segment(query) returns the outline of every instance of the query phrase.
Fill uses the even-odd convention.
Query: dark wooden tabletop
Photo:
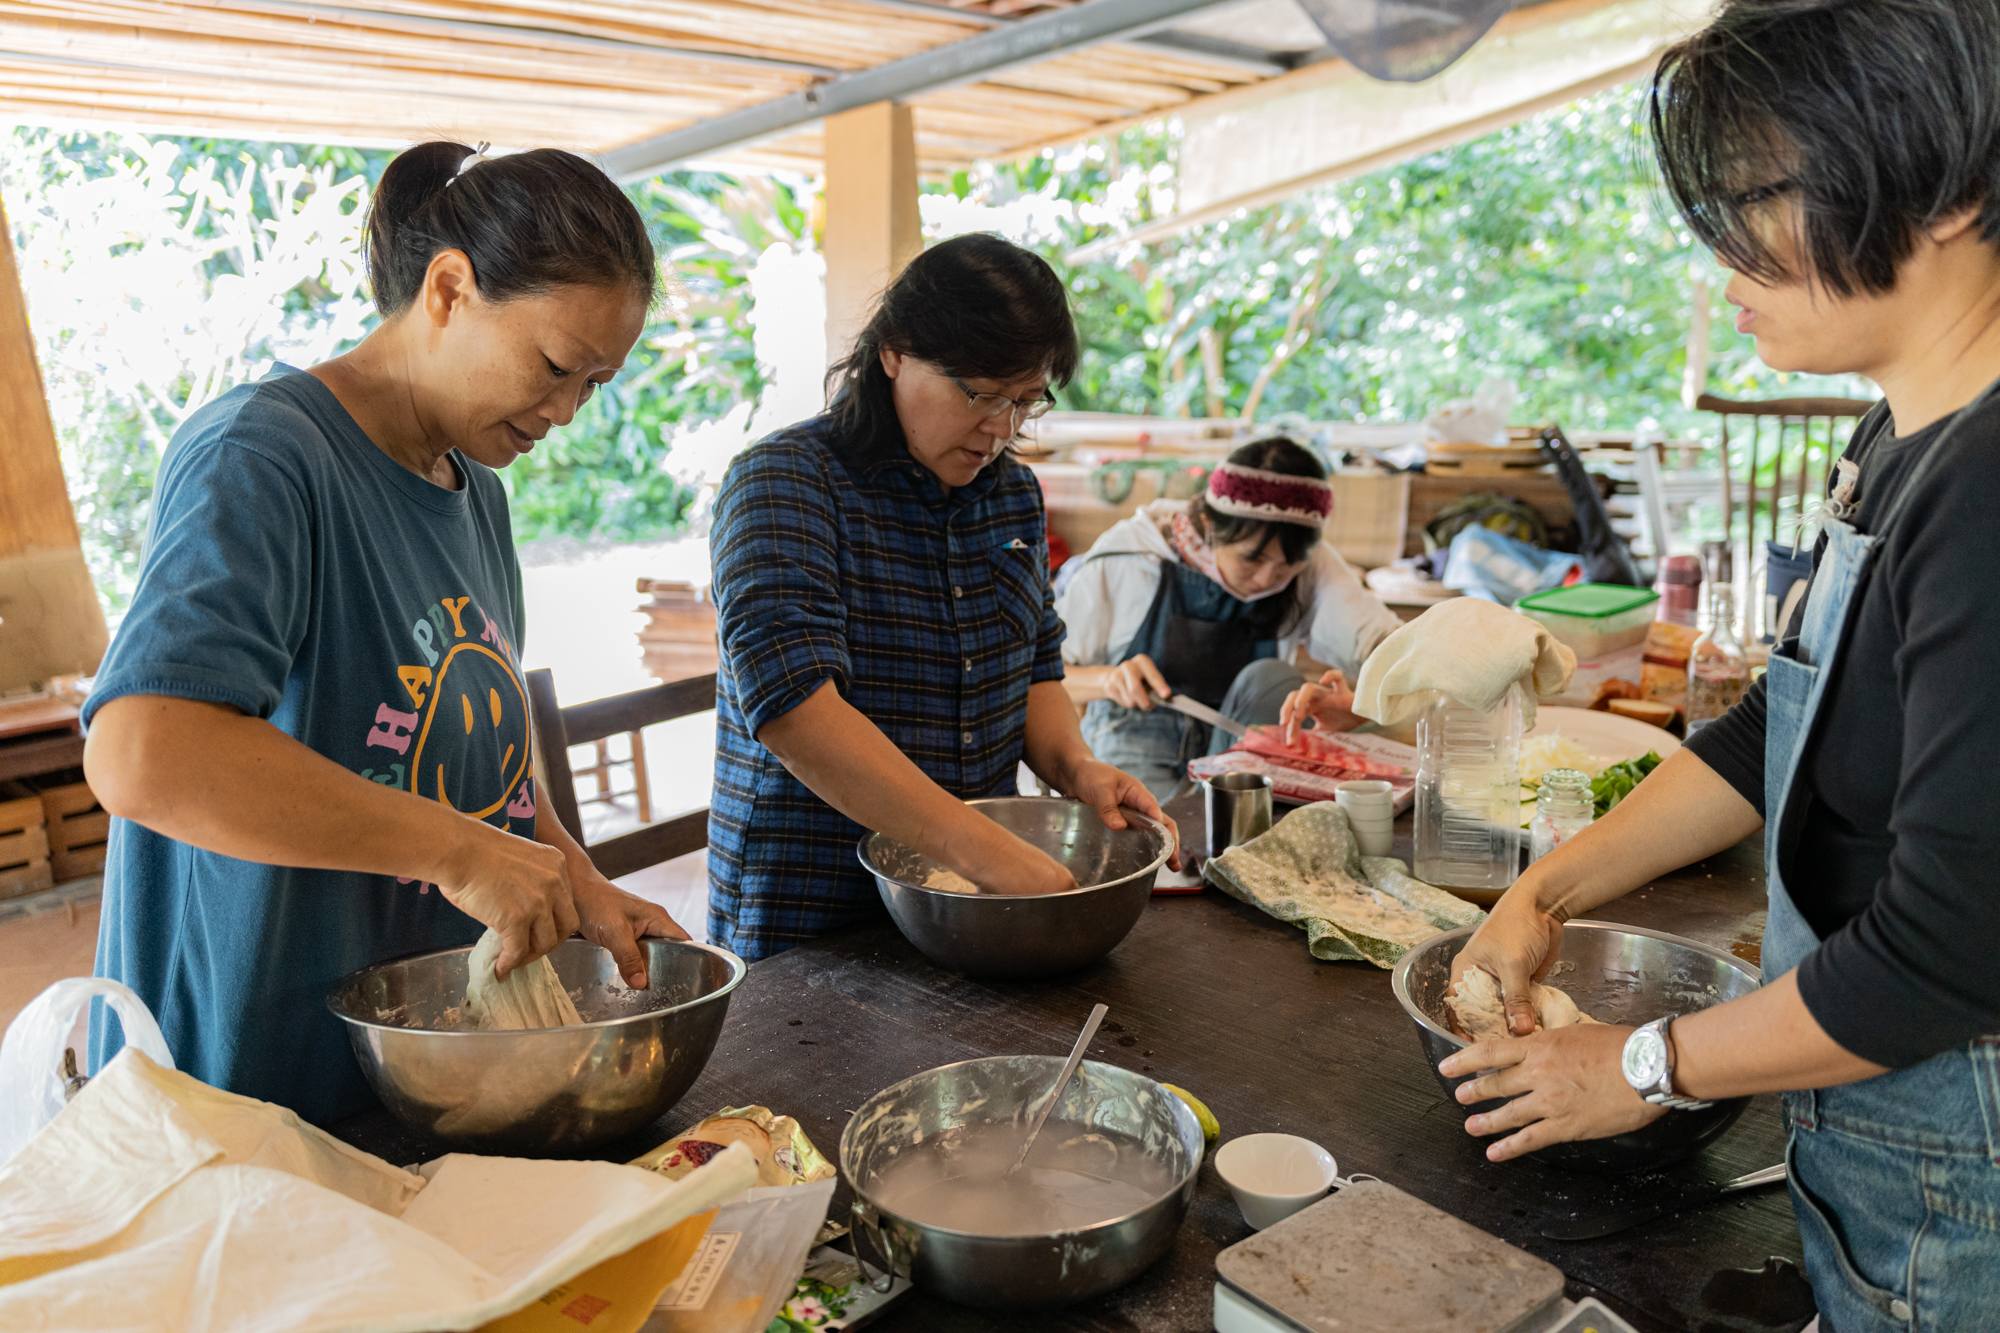
[[[1093,1001],[1111,1009],[1089,1057],[1140,1071],[1200,1095],[1219,1117],[1224,1138],[1266,1130],[1302,1134],[1332,1151],[1342,1173],[1370,1173],[1555,1264],[1569,1276],[1571,1297],[1594,1294],[1646,1331],[1799,1329],[1811,1310],[1795,1272],[1784,1265],[1758,1279],[1737,1271],[1800,1258],[1798,1233],[1783,1189],[1766,1189],[1590,1243],[1558,1244],[1538,1236],[1544,1222],[1672,1188],[1736,1176],[1782,1160],[1783,1136],[1775,1097],[1758,1097],[1739,1122],[1700,1156],[1659,1177],[1618,1179],[1566,1173],[1530,1160],[1491,1165],[1440,1088],[1384,971],[1364,963],[1323,964],[1309,957],[1302,932],[1212,890],[1195,896],[1154,898],[1130,936],[1102,962],[1064,979],[1027,983],[973,981],[934,968],[885,920],[824,938],[755,964],[733,1002],[719,1046],[703,1076],[671,1115],[605,1156],[627,1159],[725,1105],[762,1104],[795,1116],[830,1158],[852,1109],[880,1088],[937,1065],[992,1054],[1065,1052]],[[1064,1312],[1019,1319],[960,1309],[916,1292],[882,1319],[883,1333],[1047,1329],[1116,1333],[1210,1329],[1216,1253],[1251,1234],[1210,1163],[1203,1165],[1192,1209],[1169,1255],[1121,1291]],[[1754,960],[1765,906],[1757,838],[1626,897],[1599,916],[1687,935]],[[373,1113],[339,1127],[344,1137],[400,1162],[431,1155]],[[844,1185],[834,1215],[846,1215]]]

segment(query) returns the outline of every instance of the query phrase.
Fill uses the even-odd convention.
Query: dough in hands
[[[962,894],[977,894],[982,892],[975,883],[953,871],[941,867],[930,872],[922,883],[924,888]]]
[[[503,979],[495,978],[495,966],[503,947],[500,934],[489,927],[475,945],[469,958],[465,1013],[472,1027],[488,1030],[519,1030],[579,1025],[583,1022],[547,956],[513,970]]]
[[[1468,966],[1446,996],[1445,1003],[1464,1032],[1474,1042],[1512,1036],[1507,1021],[1501,989],[1497,978],[1482,968]],[[1530,997],[1538,1030],[1550,1030],[1581,1024],[1591,1024],[1599,1021],[1582,1012],[1565,992],[1553,986],[1532,984]]]

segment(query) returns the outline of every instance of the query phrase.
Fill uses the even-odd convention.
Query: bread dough
[[[980,892],[979,887],[967,878],[947,869],[941,868],[929,872],[922,884],[925,888],[947,892],[963,894],[976,894]]]
[[[468,960],[468,977],[464,1012],[470,1026],[485,1030],[520,1030],[580,1025],[583,1021],[546,956],[511,971],[505,979],[495,979],[495,965],[503,948],[500,934],[489,927],[475,945]]]
[[[1445,1003],[1463,1030],[1474,1042],[1511,1036],[1499,982],[1493,975],[1482,968],[1468,966],[1446,995]],[[1553,986],[1533,984],[1530,997],[1539,1030],[1551,1030],[1581,1024],[1591,1024],[1599,1021],[1582,1012],[1565,992]]]

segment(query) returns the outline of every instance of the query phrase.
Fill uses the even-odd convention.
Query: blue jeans
[[[1792,1132],[1787,1152],[1792,1197],[1824,1333],[1900,1333],[2000,1328],[2000,1161],[1982,1122],[2000,1110],[2000,1044],[1988,1038],[1925,1062],[1925,1073],[1942,1076],[1936,1100],[1952,1105],[1896,1108],[1869,1096],[1871,1080],[1813,1093],[1785,1093],[1785,1117]],[[1960,1112],[1963,1132],[1946,1136],[1936,1132],[1938,1110]],[[1892,1123],[1880,1114],[1901,1110]]]
[[[1235,738],[1175,711],[1159,706],[1148,712],[1124,707],[1106,699],[1088,704],[1082,723],[1082,736],[1098,760],[1114,765],[1143,783],[1158,801],[1167,801],[1184,780],[1187,760],[1227,749]],[[1247,726],[1276,724],[1286,697],[1306,680],[1302,673],[1280,659],[1270,658],[1251,662],[1234,678],[1217,711]]]

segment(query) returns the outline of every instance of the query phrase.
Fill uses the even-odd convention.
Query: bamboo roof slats
[[[1030,14],[1065,7],[1065,0],[988,0],[959,6],[878,0],[269,0],[0,0],[0,115],[19,121],[113,125],[159,132],[393,145],[443,135],[510,146],[553,144],[596,153],[799,92],[817,82],[934,49]],[[1086,47],[914,97],[920,169],[931,175],[1156,114],[1259,81],[1257,72],[1129,41]],[[729,151],[730,162],[818,172],[823,139],[815,124]]]

